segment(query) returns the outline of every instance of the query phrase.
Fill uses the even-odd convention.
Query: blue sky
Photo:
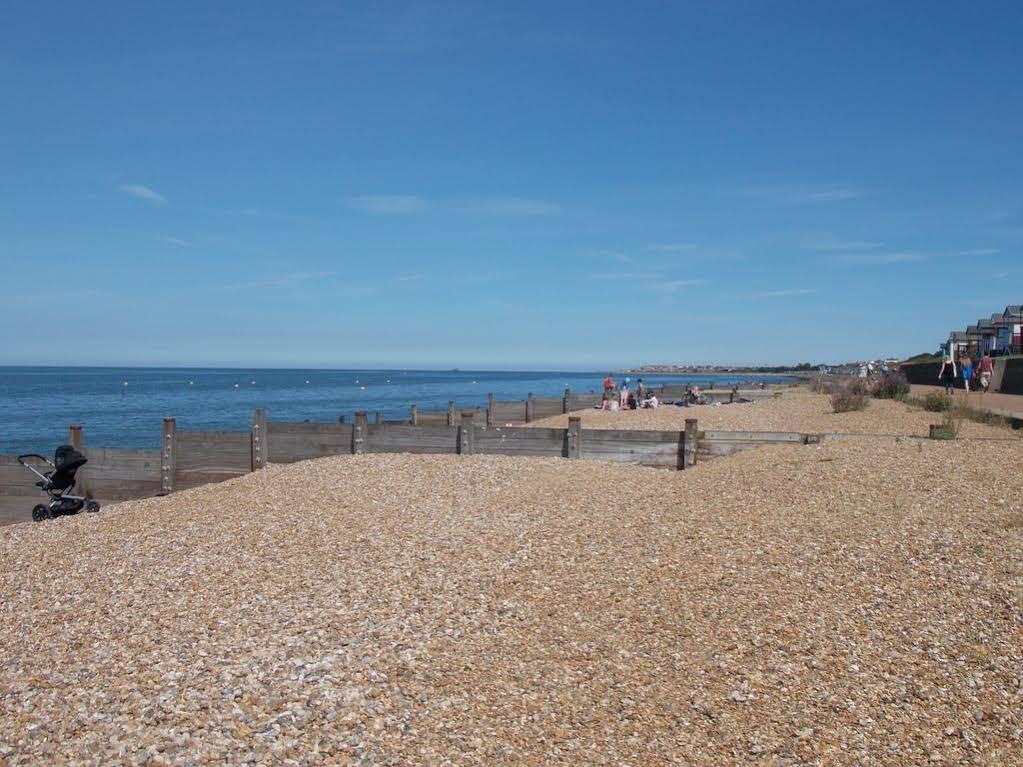
[[[592,368],[659,362],[758,363],[839,360],[930,351],[950,331],[1023,299],[1023,157],[1019,143],[1023,110],[1023,6],[1017,3],[602,3],[25,3],[6,5],[0,32],[0,260],[7,288],[0,309],[0,363]]]

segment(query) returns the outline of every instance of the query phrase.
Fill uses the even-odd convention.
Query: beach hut
[[[999,336],[999,344],[1004,353],[1008,354],[1017,353],[1023,353],[1023,339],[1021,339],[1021,326],[1023,326],[1023,305],[1010,305],[1005,308],[1002,317],[1002,332]]]
[[[994,351],[996,347],[997,333],[994,323],[989,319],[980,319],[977,324],[978,330],[981,335],[981,342],[979,350],[979,354],[989,353]]]

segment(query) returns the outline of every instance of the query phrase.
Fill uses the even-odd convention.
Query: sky
[[[1016,2],[585,2],[258,2],[16,2],[5,4],[0,25],[0,265],[6,286],[0,306],[0,364],[105,364],[536,369],[596,369],[652,363],[771,364],[851,360],[932,352],[948,333],[1023,299],[1023,151],[1023,4]]]

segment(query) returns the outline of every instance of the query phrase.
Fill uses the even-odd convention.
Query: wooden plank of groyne
[[[569,411],[574,410],[587,409],[599,406],[602,402],[602,394],[598,393],[585,393],[583,394],[573,394],[568,398],[569,402]]]
[[[121,450],[105,448],[87,448],[82,453],[90,460],[80,471],[79,476],[84,478],[89,496],[109,500],[124,500],[148,497],[158,494],[162,488],[160,467],[161,455],[160,450]]]
[[[806,434],[795,432],[763,432],[741,431],[705,431],[700,434],[700,439],[715,442],[752,442],[759,443],[788,442],[801,443],[805,442]]]
[[[652,431],[584,429],[582,433],[581,454],[583,458],[641,464],[653,466],[674,467],[679,466],[679,451],[683,441],[683,433],[678,431]]]
[[[267,424],[270,437],[269,461],[273,463],[286,463],[333,455],[351,453],[353,424],[307,423],[270,422]]]
[[[521,423],[525,422],[526,412],[526,404],[523,400],[518,402],[495,402],[493,408],[493,420],[495,424],[499,426],[509,422],[514,423]]]
[[[177,432],[175,436],[173,485],[174,490],[225,480],[248,473],[251,468],[251,436],[249,432]]]
[[[564,456],[566,430],[557,428],[497,427],[484,429],[477,429],[474,441],[475,452],[481,453],[507,455],[551,457],[550,456]]]
[[[34,486],[38,478],[16,462],[16,456],[0,456],[0,495],[15,495],[19,496],[42,495],[42,491]],[[32,464],[42,471],[44,465],[38,462]]]
[[[533,403],[532,419],[536,420],[562,414],[564,410],[564,398],[560,397],[556,398],[534,398]]]
[[[440,426],[448,427],[448,414],[445,412],[429,412],[417,411],[416,425],[433,427]]]
[[[418,453],[457,453],[458,445],[458,429],[444,426],[419,426],[382,424],[368,426],[366,452],[391,453],[395,452]]]

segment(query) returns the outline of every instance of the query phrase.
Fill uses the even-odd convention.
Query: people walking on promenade
[[[993,371],[993,361],[988,351],[985,352],[979,363],[979,381],[982,391],[986,393],[989,389],[991,376]]]
[[[950,395],[954,392],[955,381],[956,377],[956,367],[954,354],[950,346],[942,348],[942,364],[938,377],[940,382],[944,385],[946,393]]]
[[[968,394],[971,390],[971,383],[973,375],[973,364],[972,359],[968,353],[961,362],[961,370],[964,383],[964,388]]]

